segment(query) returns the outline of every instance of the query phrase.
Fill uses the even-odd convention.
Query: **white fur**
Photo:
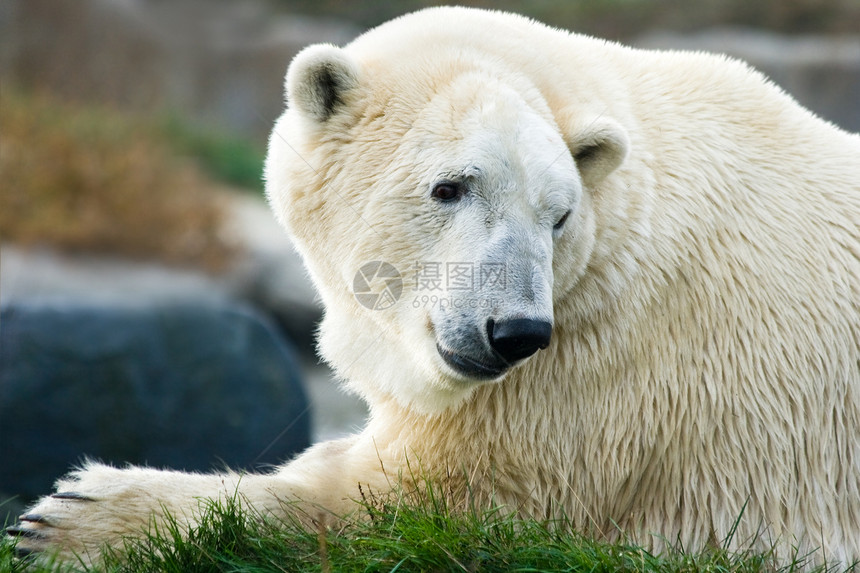
[[[64,530],[28,522],[47,536],[32,546],[90,550],[144,522],[160,503],[194,520],[194,496],[219,496],[235,487],[264,511],[283,511],[277,500],[302,499],[340,514],[351,510],[359,482],[385,490],[410,458],[435,477],[447,477],[456,490],[469,475],[473,494],[537,518],[566,514],[576,528],[613,538],[623,529],[639,542],[659,550],[663,538],[693,550],[725,538],[743,509],[733,547],[759,536],[759,545],[776,542],[779,557],[818,548],[814,560],[860,560],[860,139],[818,119],[743,63],[705,54],[641,51],[562,32],[510,14],[447,8],[427,10],[386,23],[343,48],[316,47],[297,57],[288,74],[288,109],[273,130],[266,169],[267,191],[275,213],[294,239],[326,306],[320,350],[349,386],[369,402],[372,417],[364,431],[350,439],[318,445],[269,476],[208,477],[89,467],[60,486],[96,497],[97,504],[45,499],[32,511],[62,520]],[[554,322],[551,345],[492,380],[479,382],[450,368],[435,349],[481,351],[486,319],[521,314]],[[415,304],[415,262],[500,261],[508,265],[508,286],[498,293],[440,292],[463,309]],[[358,304],[350,288],[357,269],[370,260],[388,261],[404,274],[404,297],[389,310],[370,310]],[[453,176],[472,182],[468,198],[445,205],[430,197],[434,182]],[[344,90],[335,101],[309,82],[324,65]],[[568,209],[571,213],[560,232],[552,227]]]

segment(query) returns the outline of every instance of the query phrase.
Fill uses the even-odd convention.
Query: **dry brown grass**
[[[223,215],[222,196],[217,185],[207,179],[191,161],[177,155],[166,141],[141,118],[133,118],[113,111],[68,105],[44,96],[26,95],[4,88],[0,109],[0,240],[27,246],[48,246],[68,252],[89,252],[199,266],[212,270],[223,267],[229,260],[233,249],[219,234]]]

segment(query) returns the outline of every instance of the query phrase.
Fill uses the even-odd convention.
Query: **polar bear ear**
[[[611,118],[601,116],[588,121],[581,122],[578,128],[574,127],[569,133],[567,140],[568,146],[573,156],[583,182],[586,187],[594,186],[622,164],[627,155],[630,145],[628,134],[620,124]]]
[[[285,87],[288,105],[320,122],[324,122],[340,111],[349,100],[349,96],[358,87],[359,70],[357,65],[341,48],[328,44],[316,44],[304,49],[295,56],[287,71]]]

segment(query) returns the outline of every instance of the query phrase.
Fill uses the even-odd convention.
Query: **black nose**
[[[547,347],[551,338],[552,324],[546,321],[529,319],[516,319],[497,321],[490,319],[487,324],[487,330],[490,343],[493,349],[509,364],[532,355],[538,350]]]

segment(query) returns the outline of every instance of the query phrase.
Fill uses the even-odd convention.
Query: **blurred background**
[[[342,44],[377,23],[432,3],[415,0],[347,3],[326,0],[5,0],[0,8],[0,523],[35,495],[47,492],[54,478],[87,455],[119,464],[128,462],[204,471],[219,465],[256,469],[283,461],[312,442],[349,434],[362,426],[367,412],[362,403],[341,391],[313,352],[313,332],[322,312],[295,252],[270,215],[262,195],[261,169],[268,132],[283,108],[283,75],[293,54],[315,41]],[[860,131],[860,3],[856,0],[595,0],[507,2],[468,4],[520,12],[555,26],[644,47],[698,49],[731,54],[750,61],[817,113],[849,130]]]

